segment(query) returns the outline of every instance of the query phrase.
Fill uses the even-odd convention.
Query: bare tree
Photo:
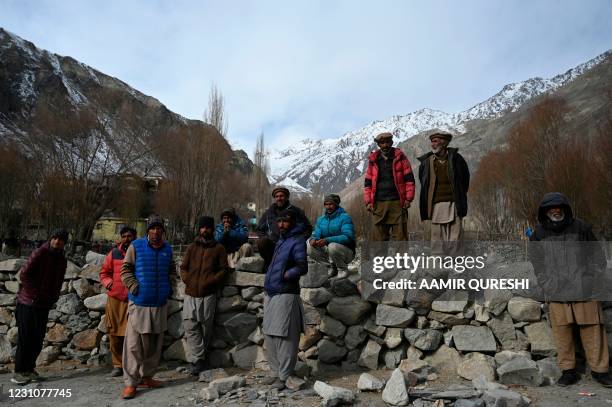
[[[225,104],[223,96],[215,84],[213,84],[210,91],[207,109],[205,111],[203,117],[203,121],[215,127],[224,138],[227,139],[227,132],[228,124],[225,112]]]
[[[265,148],[265,143],[264,134],[262,131],[257,138],[254,154],[254,165],[255,167],[251,176],[256,206],[256,214],[258,218],[262,215],[266,208],[267,204],[270,200],[269,195],[269,185],[267,177],[269,173],[269,168],[268,155]]]

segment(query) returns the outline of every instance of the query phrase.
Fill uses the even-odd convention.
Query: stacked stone
[[[358,288],[362,283],[354,269],[348,279],[329,278],[329,268],[324,265],[310,263],[308,274],[300,279],[307,328],[299,343],[298,377],[314,373],[358,369],[398,369],[418,382],[434,379],[436,375],[444,372],[471,380],[482,376],[489,381],[498,380],[503,383],[540,385],[554,382],[560,374],[554,359],[555,349],[549,324],[545,319],[539,302],[498,292],[485,292],[482,300],[473,302],[465,294],[413,297],[414,292],[391,290],[379,299],[364,300]],[[89,252],[85,267],[78,267],[70,261],[59,301],[49,315],[48,329],[39,363],[47,364],[59,359],[71,359],[94,364],[110,362],[104,312],[107,296],[99,281],[100,266],[104,256]],[[240,260],[219,296],[210,353],[211,367],[266,368],[262,329],[264,269],[262,257],[254,256]],[[26,259],[9,259],[0,262],[0,364],[10,363],[14,355],[17,336],[14,315],[20,268]],[[173,295],[169,303],[168,330],[165,335],[163,357],[167,360],[187,360],[181,312],[185,285],[176,277],[173,282]],[[612,307],[604,310],[606,316],[608,333],[612,331]]]

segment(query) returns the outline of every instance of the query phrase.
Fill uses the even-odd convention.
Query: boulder
[[[100,276],[101,266],[97,265],[90,264],[86,264],[80,272],[78,277],[84,278],[98,282],[100,282]]]
[[[362,373],[358,380],[357,386],[359,390],[364,391],[379,391],[383,389],[385,385],[385,382],[368,373]]]
[[[344,334],[347,328],[339,321],[326,315],[321,318],[321,323],[319,327],[319,331],[331,337],[336,338],[341,338]]]
[[[301,277],[300,282],[300,286],[303,288],[318,288],[323,286],[329,279],[328,274],[328,269],[327,265],[319,263],[308,263],[308,270],[307,274]]]
[[[82,278],[77,279],[72,281],[72,286],[76,293],[81,299],[89,297],[93,292],[93,288],[87,279],[83,278]]]
[[[214,380],[209,384],[209,388],[214,389],[220,396],[240,387],[244,387],[246,385],[246,381],[244,377],[239,376],[235,375],[230,377],[222,378]]]
[[[556,349],[552,335],[552,331],[547,321],[534,323],[525,327],[524,329],[529,341],[531,353],[534,355],[543,356],[552,356],[556,354]]]
[[[390,349],[383,352],[383,356],[382,357],[385,367],[389,369],[395,369],[405,357],[406,351],[405,346],[401,346],[394,349]]]
[[[263,287],[265,280],[265,274],[245,272],[240,271],[236,271],[228,275],[227,284],[236,286],[245,287],[253,286],[256,287]]]
[[[198,380],[200,382],[204,382],[209,383],[215,380],[223,378],[229,377],[228,373],[222,368],[216,368],[214,369],[209,369],[202,372],[200,372]]]
[[[241,368],[246,369],[261,368],[266,365],[267,359],[264,350],[261,346],[251,345],[252,346],[247,346],[240,349],[230,351],[231,356],[233,361],[235,365]]]
[[[0,272],[15,273],[20,270],[22,266],[26,263],[26,259],[18,258],[13,258],[6,260],[0,261]]]
[[[0,324],[10,325],[12,320],[13,320],[13,315],[9,309],[5,308],[0,308]]]
[[[253,343],[257,345],[263,345],[264,341],[264,335],[262,330],[260,326],[257,326],[253,332],[249,335],[248,340]]]
[[[447,326],[464,325],[470,322],[468,319],[464,318],[462,313],[458,314],[458,315],[443,313],[436,311],[431,311],[428,315],[428,319],[437,321]]]
[[[11,344],[8,339],[4,335],[0,335],[0,363],[3,364],[10,363],[11,361],[12,348]]]
[[[446,291],[432,302],[431,306],[431,310],[446,313],[456,313],[463,312],[467,306],[468,302],[468,293],[465,291]]]
[[[369,340],[367,344],[363,349],[358,362],[359,366],[365,367],[371,370],[376,370],[378,367],[378,363],[379,355],[381,350],[381,346],[373,340]]]
[[[56,323],[54,326],[47,330],[45,338],[46,341],[52,343],[65,343],[69,341],[71,333],[69,329],[67,329],[64,325]]]
[[[467,325],[461,325],[459,326],[454,326],[451,332],[456,349],[469,352],[470,351],[495,352],[497,348],[495,339],[490,329],[482,326],[479,327]]]
[[[323,339],[317,343],[318,359],[324,363],[333,363],[342,360],[347,353],[347,349],[327,339]]]
[[[64,276],[64,280],[70,280],[74,279],[78,277],[81,271],[81,268],[76,265],[71,261],[68,261],[66,271]]]
[[[441,332],[433,329],[427,329],[423,330],[412,328],[407,328],[403,331],[406,338],[407,338],[411,345],[421,350],[428,351],[432,351],[437,349],[440,345],[443,339],[443,336]]]
[[[429,363],[436,371],[441,372],[445,372],[449,374],[455,374],[459,365],[462,361],[462,358],[458,351],[455,349],[443,344],[440,348],[430,355],[425,357],[425,361]]]
[[[11,293],[16,294],[18,294],[17,293],[19,289],[19,283],[18,281],[14,281],[10,280],[12,281],[5,281],[4,284],[5,289]]]
[[[247,302],[239,295],[235,295],[230,297],[222,297],[218,298],[216,308],[216,312],[222,313],[231,312],[235,312],[244,310],[247,306]]]
[[[526,351],[513,351],[506,350],[496,353],[494,358],[497,366],[500,366],[514,359],[519,358],[524,358],[531,359],[531,354]]]
[[[88,264],[94,264],[92,265],[102,266],[104,262],[106,256],[103,254],[101,254],[91,251],[86,252],[85,261]]]
[[[36,361],[36,366],[45,366],[50,364],[57,360],[61,353],[61,351],[58,347],[52,346],[47,346],[43,348]]]
[[[316,327],[311,325],[307,325],[305,332],[301,335],[299,345],[299,349],[303,351],[309,348],[314,345],[320,340],[322,336],[320,332]]]
[[[459,364],[457,368],[457,374],[462,377],[468,380],[472,380],[481,376],[482,376],[488,381],[495,381],[495,362],[493,357],[475,352],[467,354]]]
[[[167,330],[168,334],[172,336],[173,338],[177,339],[182,337],[184,333],[184,329],[182,315],[181,313],[174,313],[168,317],[167,322]]]
[[[76,314],[82,309],[82,305],[80,301],[78,296],[74,293],[70,293],[65,295],[60,296],[56,304],[56,309],[61,312],[65,314],[71,315]]]
[[[240,313],[236,314],[232,313],[226,314],[217,314],[216,323],[223,328],[227,338],[232,341],[233,344],[239,344],[248,341],[248,337],[253,331],[257,325],[257,317],[248,313]]]
[[[80,350],[91,350],[97,347],[99,343],[100,339],[102,335],[97,329],[89,329],[84,331],[76,333],[72,338],[72,342],[75,347]]]
[[[240,293],[243,298],[248,301],[252,301],[255,296],[261,293],[261,289],[257,287],[248,287],[241,290]]]
[[[517,407],[524,407],[529,406],[530,400],[519,393],[514,391],[503,389],[495,389],[493,390],[489,390],[484,392],[482,398],[487,406],[494,406]]]
[[[542,377],[542,385],[554,385],[558,381],[562,374],[562,372],[558,365],[557,361],[555,357],[549,357],[537,361],[538,368]]]
[[[187,350],[187,345],[185,339],[179,339],[171,344],[163,353],[163,358],[166,360],[178,360],[182,361],[187,362],[186,354]],[[215,352],[211,353],[211,360],[213,355],[221,352]],[[212,359],[211,364],[212,366]]]
[[[343,388],[335,386],[331,386],[321,381],[316,381],[313,387],[315,391],[322,399],[321,406],[329,407],[347,404],[351,406],[355,399],[355,394],[350,390]]]
[[[411,309],[396,307],[379,303],[376,310],[376,324],[381,326],[405,328],[412,323],[416,316],[416,313]]]
[[[358,323],[364,315],[365,315],[371,310],[371,306],[369,302],[362,300],[360,296],[350,296],[348,297],[336,297],[332,298],[327,306],[327,311],[330,315],[339,320],[346,325],[354,325]]]
[[[487,322],[487,326],[491,329],[494,335],[502,345],[502,349],[518,349],[518,344],[514,326],[512,318],[508,312],[503,312],[502,314],[493,317]]]
[[[16,301],[16,295],[14,294],[0,294],[0,306],[11,306],[15,305]]]
[[[497,372],[500,382],[506,384],[532,386],[541,386],[543,379],[536,362],[530,359],[520,357],[518,358],[514,358],[497,368]]]
[[[360,294],[356,284],[348,278],[336,279],[331,279],[331,290],[334,296],[342,297],[347,296],[358,295]]]
[[[303,301],[310,304],[314,306],[319,306],[327,303],[333,296],[333,294],[325,288],[321,287],[317,288],[305,288],[301,290],[301,297]]]
[[[383,401],[394,406],[404,406],[408,405],[409,397],[408,390],[403,372],[399,368],[394,370],[386,384],[382,394]]]
[[[84,304],[89,310],[98,311],[104,311],[106,306],[107,298],[108,297],[106,293],[102,293],[85,299]]]
[[[354,349],[359,347],[363,342],[368,335],[367,333],[361,325],[353,325],[348,328],[346,333],[344,337],[344,342],[348,349]]]
[[[541,307],[540,303],[532,299],[520,297],[513,297],[508,303],[507,307],[509,313],[513,320],[519,322],[523,321],[530,322],[536,322],[540,320],[541,316]]]
[[[326,310],[314,307],[307,303],[303,303],[304,312],[304,316],[303,314],[305,324],[310,325],[316,325],[320,324],[322,315],[325,314],[325,311]]]
[[[235,267],[236,270],[258,273],[265,273],[264,266],[264,260],[261,256],[257,255],[255,256],[243,257],[238,260]]]
[[[388,328],[386,331],[384,341],[385,339],[385,344],[388,349],[394,349],[402,343],[403,331],[401,328]]]

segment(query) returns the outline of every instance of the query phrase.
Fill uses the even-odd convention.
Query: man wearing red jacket
[[[128,292],[121,280],[121,267],[127,250],[131,243],[136,238],[136,232],[132,227],[124,226],[120,231],[120,235],[121,239],[117,246],[110,251],[106,257],[100,272],[100,280],[102,285],[106,288],[108,297],[106,305],[105,315],[106,323],[109,339],[113,368],[110,375],[116,377],[123,375],[122,362],[122,352],[127,320]]]
[[[393,135],[389,133],[381,133],[374,139],[380,149],[371,152],[368,157],[368,164],[365,176],[364,189],[364,199],[367,210],[373,214],[374,229],[373,234],[373,240],[378,241],[407,241],[407,209],[414,198],[415,188],[415,181],[410,162],[403,152],[398,148],[393,148]]]
[[[64,247],[68,239],[68,232],[63,229],[57,229],[51,235],[50,239],[32,253],[20,272],[20,280],[15,317],[18,329],[18,340],[15,358],[15,372],[10,381],[23,386],[31,381],[38,381],[45,380],[35,370],[36,360],[41,351],[46,330],[49,311],[59,297],[67,266],[67,260],[64,254]]]

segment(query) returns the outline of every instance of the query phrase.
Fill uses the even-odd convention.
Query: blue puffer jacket
[[[129,299],[139,306],[152,307],[160,307],[164,305],[171,294],[171,288],[169,278],[171,272],[172,256],[173,256],[172,249],[166,241],[160,249],[155,249],[149,245],[147,238],[140,238],[132,242],[135,252],[135,276],[139,284],[137,295],[128,294]]]
[[[342,207],[338,207],[332,214],[325,213],[320,217],[317,220],[311,239],[317,240],[322,238],[326,239],[328,243],[338,243],[355,250],[355,232],[353,222],[350,216]]]
[[[283,293],[300,294],[299,280],[302,275],[306,274],[308,270],[306,248],[306,242],[303,236],[303,225],[296,225],[293,229],[286,234],[281,234],[279,240],[276,244],[273,257],[265,275],[265,281],[264,288],[269,297]],[[287,279],[284,277],[285,271],[288,275]]]
[[[215,240],[223,245],[227,253],[230,254],[236,252],[242,245],[248,241],[248,228],[242,219],[238,216],[234,215],[231,229],[226,233],[224,232],[223,223],[217,224],[215,228]]]

